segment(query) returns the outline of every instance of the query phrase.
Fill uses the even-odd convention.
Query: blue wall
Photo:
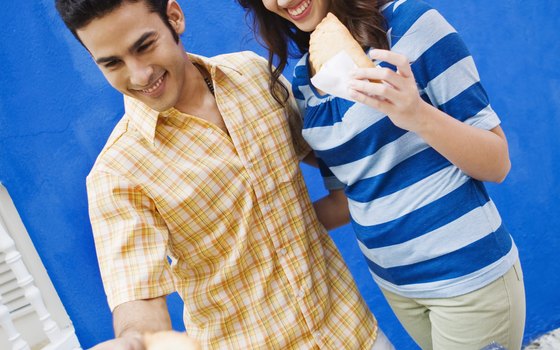
[[[5,1],[0,16],[0,87],[0,180],[10,193],[77,330],[82,346],[88,347],[111,336],[111,322],[99,276],[88,218],[84,179],[110,131],[122,114],[121,97],[109,87],[85,51],[66,30],[56,14],[52,0]],[[489,189],[520,249],[527,289],[527,310],[526,342],[551,328],[560,327],[559,279],[560,221],[559,215],[560,173],[560,73],[557,55],[560,50],[557,20],[560,15],[560,3],[556,0],[478,0],[464,1],[430,0],[461,33],[471,49],[493,104],[503,120],[503,128],[508,136],[513,167],[508,179],[501,185],[489,185]],[[182,0],[187,18],[187,33],[182,37],[188,51],[206,55],[249,49],[265,54],[247,30],[242,12],[232,0]],[[415,349],[384,301],[365,268],[349,227],[331,232],[355,277],[364,296],[398,349]],[[303,167],[313,199],[323,195],[321,181],[314,169]],[[175,326],[180,328],[180,305],[176,296],[170,298]]]

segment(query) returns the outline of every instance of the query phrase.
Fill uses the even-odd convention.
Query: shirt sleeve
[[[317,157],[317,159],[319,166],[320,173],[323,179],[324,184],[326,189],[330,191],[331,190],[338,190],[343,189],[347,186],[338,179],[321,158]]]
[[[144,192],[140,186],[133,184],[123,177],[101,172],[89,174],[87,181],[89,210],[100,271],[108,301],[111,310],[121,304],[129,301],[153,298],[172,293],[175,289],[167,256],[168,231],[163,220],[159,215],[153,202]]]
[[[394,51],[401,51],[409,56],[412,62],[412,68],[422,97],[447,114],[463,122],[480,128],[488,130],[500,125],[500,119],[492,108],[487,94],[481,82],[480,77],[473,58],[463,40],[456,31],[436,9],[429,9],[416,19],[414,24],[394,46]]]

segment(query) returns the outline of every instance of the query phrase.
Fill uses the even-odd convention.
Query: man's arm
[[[139,300],[127,302],[116,307],[113,312],[113,318],[115,334],[116,338],[99,344],[90,350],[146,350],[143,335],[145,333],[152,333],[160,331],[171,330],[171,323],[166,301],[166,296],[144,300]]]
[[[113,318],[115,333],[116,337],[126,336],[130,334],[138,334],[148,332],[153,332],[171,329],[171,323],[165,296],[151,299],[131,301],[120,305],[116,307],[113,313]]]

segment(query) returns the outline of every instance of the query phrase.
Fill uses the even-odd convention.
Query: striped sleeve
[[[317,157],[317,159],[321,176],[322,176],[325,187],[328,190],[336,190],[345,189],[346,185],[335,176],[334,174],[321,158]]]

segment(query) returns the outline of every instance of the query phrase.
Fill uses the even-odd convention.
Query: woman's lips
[[[312,0],[305,0],[301,2],[298,5],[291,8],[288,8],[287,11],[291,18],[295,20],[301,19],[307,15],[311,8],[311,4]]]

